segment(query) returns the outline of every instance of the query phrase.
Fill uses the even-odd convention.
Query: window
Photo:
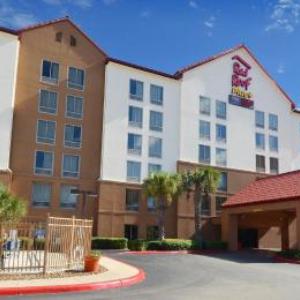
[[[269,145],[270,151],[274,152],[278,152],[278,138],[279,137],[275,136],[270,135],[269,138]]]
[[[225,197],[216,196],[216,212],[220,212],[222,209],[222,204],[228,199]]]
[[[142,128],[143,124],[143,109],[138,107],[130,106],[129,107],[129,126],[135,127]]]
[[[265,135],[260,133],[256,133],[256,148],[259,149],[264,150],[265,148]]]
[[[35,174],[42,175],[52,175],[53,171],[53,153],[51,152],[40,151],[36,151],[35,156]]]
[[[83,99],[82,97],[68,96],[67,95],[67,100],[66,117],[68,117],[78,119],[82,119],[83,115]]]
[[[156,210],[156,202],[154,198],[152,197],[148,197],[147,200],[147,207],[148,211],[152,211],[151,212]]]
[[[148,174],[150,175],[151,173],[155,173],[160,172],[162,168],[160,164],[155,164],[149,163],[148,166]]]
[[[162,156],[162,139],[157,137],[149,137],[149,156],[152,157],[161,158]]]
[[[147,234],[147,240],[151,241],[154,240],[158,240],[159,238],[159,227],[155,225],[149,225],[151,226],[147,226],[147,231],[146,236]]]
[[[73,67],[69,67],[68,78],[68,87],[71,88],[81,90],[83,90],[84,86],[85,74],[84,70],[75,68]]]
[[[216,165],[221,166],[226,166],[227,162],[227,151],[225,149],[217,148],[216,149]]]
[[[130,181],[139,182],[141,178],[141,164],[140,162],[132,161],[127,161],[127,180]]]
[[[136,100],[142,101],[143,99],[143,82],[131,79],[130,80],[130,98]]]
[[[269,114],[269,129],[272,130],[277,131],[278,129],[278,116],[274,114]]]
[[[228,181],[227,173],[225,172],[221,172],[220,174],[220,178],[218,188],[219,191],[227,191],[227,187]]]
[[[216,103],[216,117],[220,119],[226,119],[226,103],[222,101],[217,100]]]
[[[51,184],[38,182],[34,182],[32,186],[32,205],[35,207],[50,207],[52,189]]]
[[[139,204],[141,193],[141,191],[139,190],[126,189],[126,210],[131,211],[138,211],[139,209]]]
[[[279,163],[278,158],[270,157],[270,173],[273,174],[278,174],[279,172]]]
[[[163,87],[151,84],[150,87],[150,102],[153,104],[162,105],[163,103]]]
[[[51,83],[56,84],[58,83],[59,73],[59,64],[57,63],[46,60],[43,60],[42,67],[42,81]]]
[[[210,115],[210,98],[206,97],[200,96],[200,114],[209,115]]]
[[[210,164],[211,157],[210,152],[210,146],[204,145],[199,145],[199,162],[206,163],[206,164]]]
[[[138,227],[137,225],[125,224],[124,227],[124,234],[125,238],[127,238],[129,240],[134,240],[138,239]]]
[[[74,47],[77,45],[77,40],[76,39],[72,34],[70,37],[70,44],[73,48]]]
[[[38,120],[37,127],[37,142],[40,143],[54,144],[55,143],[55,139],[56,125],[55,121]]]
[[[39,104],[39,112],[43,113],[56,114],[57,112],[57,93],[52,91],[46,90],[42,90],[40,91]]]
[[[199,135],[201,139],[210,140],[210,122],[205,121],[201,120],[200,119],[199,126]]]
[[[255,119],[256,127],[264,128],[264,112],[259,111],[255,111]]]
[[[150,112],[150,129],[156,131],[162,131],[163,129],[163,114],[161,112],[151,111]]]
[[[141,155],[142,151],[142,137],[141,135],[129,133],[128,136],[128,153],[134,154]]]
[[[78,178],[79,176],[80,157],[77,155],[63,155],[63,177]]]
[[[256,155],[256,171],[259,172],[265,172],[265,157],[261,155]]]
[[[210,198],[209,196],[204,196],[202,202],[201,215],[206,216],[210,216],[211,213],[210,212],[211,208],[210,201],[211,203]]]
[[[67,125],[66,124],[65,128],[64,145],[68,147],[79,148],[81,147],[82,131],[82,130],[81,126]]]
[[[216,141],[219,142],[226,143],[227,136],[226,127],[225,125],[217,124],[216,125]]]
[[[55,36],[55,40],[58,42],[61,42],[62,40],[63,33],[61,32],[57,32]]]
[[[79,188],[76,186],[65,185],[61,185],[60,192],[60,207],[63,208],[73,209],[76,208],[77,201],[78,199],[78,195],[72,194],[70,190],[77,189]]]

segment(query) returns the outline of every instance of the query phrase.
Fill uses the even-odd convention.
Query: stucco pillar
[[[296,206],[296,247],[299,251],[300,249],[300,205]]]
[[[233,251],[237,251],[238,249],[238,216],[224,212],[223,212],[221,217],[222,225],[222,240],[228,243],[228,250]]]
[[[289,221],[287,217],[283,219],[281,226],[281,246],[282,250],[288,250],[289,248]]]

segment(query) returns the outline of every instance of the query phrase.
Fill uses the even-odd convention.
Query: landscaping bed
[[[292,263],[296,264],[300,264],[300,250],[296,250],[292,249],[290,250],[285,250],[278,253],[275,257],[275,261],[280,262]]]

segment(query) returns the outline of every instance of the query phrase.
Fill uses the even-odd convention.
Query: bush
[[[33,245],[33,239],[26,237],[19,237],[18,239],[20,242],[20,249],[23,250],[31,250]]]
[[[192,240],[174,239],[164,239],[166,240],[158,241],[152,241],[148,242],[147,246],[147,250],[190,250],[192,246]]]
[[[128,249],[132,251],[142,251],[146,249],[147,247],[147,241],[143,240],[129,240],[128,243]]]
[[[287,258],[296,259],[300,259],[300,250],[292,249],[288,250],[285,250],[280,252],[279,255],[280,255]]]
[[[203,249],[212,250],[226,250],[227,248],[227,243],[222,241],[205,241],[203,244]]]
[[[97,237],[93,237],[92,240],[92,249],[127,249],[127,244],[128,240],[125,238],[109,238]]]
[[[44,250],[45,246],[45,239],[43,238],[37,238],[35,240],[34,238],[34,242],[33,245],[35,250]]]

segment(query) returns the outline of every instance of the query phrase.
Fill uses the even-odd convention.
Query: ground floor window
[[[206,216],[210,216],[211,212],[211,208],[210,197],[208,196],[204,196],[203,201],[202,199],[201,215]]]
[[[226,197],[218,196],[216,198],[216,212],[219,213],[220,213],[220,212],[222,209],[222,205],[227,199]]]
[[[60,206],[63,208],[67,208],[72,209],[76,208],[77,200],[79,195],[71,194],[71,190],[75,189],[79,189],[78,188],[77,186],[66,185],[62,185],[61,187],[60,194]]]
[[[125,224],[124,229],[124,234],[125,238],[127,238],[129,240],[133,240],[138,239],[138,226],[136,225],[129,224]]]
[[[157,240],[159,237],[159,227],[155,225],[149,225],[151,226],[147,226],[147,240]]]
[[[154,198],[152,197],[148,197],[147,200],[147,207],[148,211],[155,211],[156,209],[156,202]]]
[[[279,165],[278,158],[270,157],[270,173],[273,174],[278,174],[279,172]]]
[[[51,184],[47,183],[38,182],[34,182],[32,186],[32,205],[35,207],[50,207],[52,189]]]

